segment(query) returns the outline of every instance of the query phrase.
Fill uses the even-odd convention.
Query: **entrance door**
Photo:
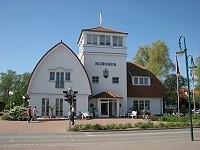
[[[101,107],[101,117],[108,117],[109,115],[109,108],[108,110],[109,106],[109,103],[107,102],[102,102],[100,103]]]
[[[109,117],[114,118],[112,117],[117,117],[117,102],[115,101],[110,101],[109,104]]]

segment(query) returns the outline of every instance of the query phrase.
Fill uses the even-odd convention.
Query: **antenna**
[[[102,20],[103,22],[102,15],[102,9],[100,12],[100,27],[102,27]]]

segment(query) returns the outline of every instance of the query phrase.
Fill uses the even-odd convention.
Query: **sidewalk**
[[[69,122],[68,120],[56,121],[37,121],[29,123],[26,121],[4,121],[0,120],[0,133],[62,133],[67,132],[66,129],[68,129]],[[122,118],[110,118],[106,119],[100,119],[82,120],[75,120],[75,125],[78,124],[100,124],[104,125],[113,123],[116,124],[124,124],[129,123],[134,124],[138,122],[142,122],[145,120],[140,119]]]

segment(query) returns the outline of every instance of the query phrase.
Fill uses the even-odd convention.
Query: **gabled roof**
[[[163,86],[156,76],[148,70],[145,68],[135,63],[131,62],[127,62],[127,96],[130,97],[164,97],[165,93],[165,90]],[[151,85],[149,86],[147,86],[133,85],[132,78],[132,76],[146,76],[150,77],[151,82],[150,80]]]
[[[128,35],[128,33],[126,32],[119,31],[108,28],[100,27],[93,27],[95,28],[82,29],[82,31],[81,32],[77,43],[78,43],[80,39],[82,34],[84,31],[95,32],[110,33],[119,34],[123,34]]]
[[[119,95],[111,91],[105,91],[103,92],[102,92],[98,94],[91,97],[92,98],[116,98],[120,99],[124,98],[120,96]]]

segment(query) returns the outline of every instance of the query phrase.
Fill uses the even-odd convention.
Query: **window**
[[[87,34],[87,44],[92,44],[97,45],[97,35],[89,34]]]
[[[105,45],[105,35],[100,35],[100,45]]]
[[[42,108],[41,115],[44,116],[49,116],[49,98],[42,98]]]
[[[70,72],[66,72],[65,75],[65,81],[70,81]]]
[[[87,34],[87,44],[92,44],[92,34]]]
[[[55,88],[64,88],[64,82],[66,81],[70,81],[71,79],[71,73],[69,72],[50,72],[49,81],[55,81]]]
[[[118,46],[123,46],[123,42],[122,37],[118,37]]]
[[[56,81],[55,88],[64,88],[64,72],[56,72]]]
[[[144,79],[144,85],[149,85],[149,81],[147,77],[142,78]]]
[[[110,36],[106,36],[106,45],[110,45]]]
[[[122,37],[114,36],[113,37],[113,46],[123,46],[123,38]]]
[[[144,101],[140,100],[139,103],[139,110],[144,110]]]
[[[149,100],[145,100],[145,110],[150,110],[150,101]]]
[[[61,98],[62,99],[56,98],[56,106],[55,115],[58,116],[63,116],[63,99]]]
[[[95,45],[97,45],[97,35],[93,35],[93,39],[92,37],[93,41],[91,42]]]
[[[133,85],[139,85],[146,86],[150,86],[150,77],[146,77],[134,76],[133,79]]]
[[[117,36],[113,36],[113,46],[117,46]]]
[[[150,101],[148,100],[134,100],[133,103],[133,109],[135,110],[139,110],[137,109],[142,110],[150,110]]]
[[[55,72],[50,72],[49,80],[52,81],[56,80],[55,79]]]
[[[92,83],[99,83],[99,77],[97,76],[93,76],[92,79]]]
[[[134,110],[138,110],[138,101],[133,101],[133,108]]]
[[[134,85],[138,85],[138,78],[136,77],[134,77]]]
[[[119,83],[119,77],[113,77],[112,80],[113,83]]]

